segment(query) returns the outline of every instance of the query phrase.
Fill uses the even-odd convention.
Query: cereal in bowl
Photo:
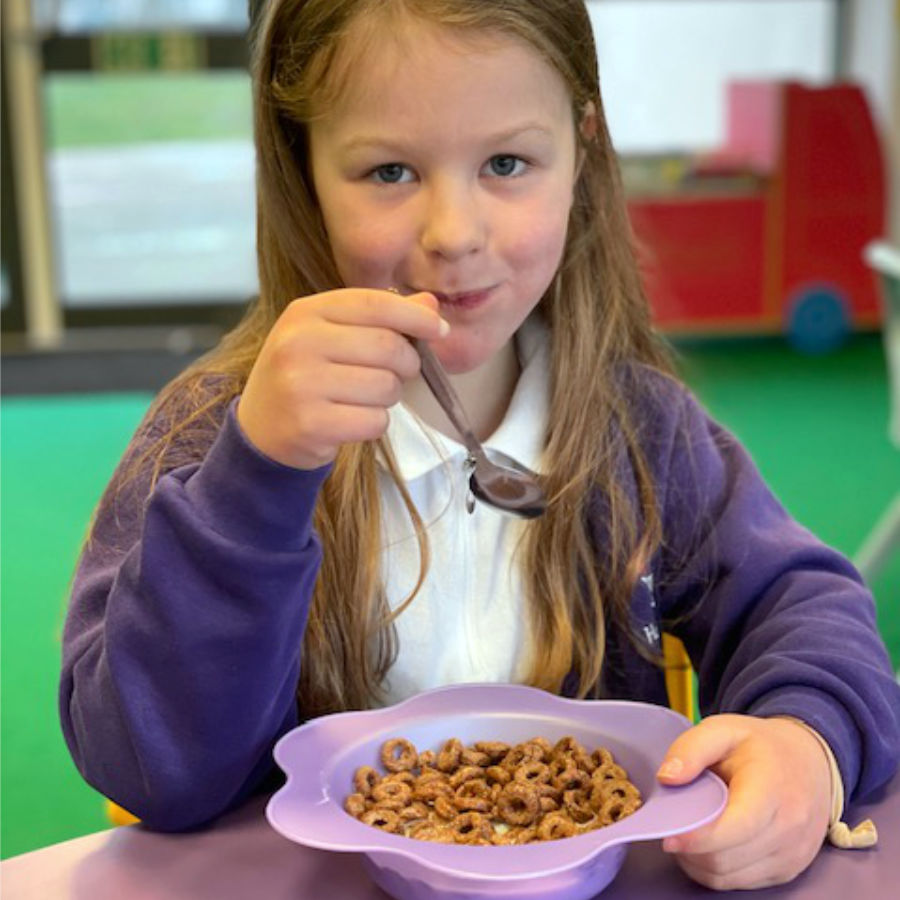
[[[382,744],[381,757],[384,775],[369,765],[358,768],[353,778],[353,792],[345,799],[344,810],[362,822],[388,832],[420,840],[471,845],[509,845],[563,839],[612,824],[635,812],[643,804],[640,792],[603,746],[590,752],[573,737],[567,736],[553,744],[540,736],[515,745],[494,741],[477,742],[467,747],[457,738],[449,738],[437,752],[429,750],[419,753],[410,740],[395,737]]]

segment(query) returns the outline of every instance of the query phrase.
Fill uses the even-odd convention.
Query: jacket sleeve
[[[791,518],[767,488],[750,458],[732,435],[708,418],[689,394],[680,397],[680,421],[672,431],[663,502],[664,570],[661,587],[661,611],[667,628],[683,640],[698,674],[702,714],[732,712],[762,716],[789,715],[805,721],[827,740],[837,759],[848,800],[868,794],[893,776],[900,756],[900,690],[876,624],[874,599],[851,564]]]
[[[296,699],[301,641],[322,554],[311,523],[314,504],[328,467],[308,473],[283,466],[260,454],[241,434],[232,405],[218,434],[202,462],[178,468],[161,477],[148,497],[149,476],[105,495],[76,573],[64,631],[60,707],[63,731],[76,765],[89,783],[155,829],[180,830],[204,823],[246,797],[271,769],[272,743],[297,723]]]

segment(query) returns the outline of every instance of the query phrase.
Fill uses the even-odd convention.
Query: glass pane
[[[34,22],[42,27],[51,27],[66,33],[103,30],[130,29],[149,29],[175,26],[202,29],[207,27],[245,29],[248,18],[248,0],[113,0],[31,0]]]
[[[250,95],[247,75],[233,72],[57,75],[45,78],[49,163],[60,292],[67,307],[126,303],[241,302],[256,290]],[[791,77],[819,83],[831,77],[835,0],[590,0],[589,7],[598,38],[600,67],[609,124],[618,150],[627,155],[680,153],[717,146],[724,128],[724,88],[732,78]],[[246,27],[248,0],[32,0],[40,19],[63,29],[132,28],[175,23],[191,27]]]
[[[159,72],[118,74],[70,73],[48,75],[44,81],[48,150],[48,168],[60,294],[67,308],[105,305],[243,302],[256,291],[254,216],[254,168],[249,77],[244,72],[218,71],[182,73]]]
[[[726,84],[733,79],[792,78],[819,84],[832,79],[836,2],[830,0],[648,0],[588,0],[597,43],[604,104],[612,137],[620,153],[655,153],[704,149],[718,145],[724,133]]]

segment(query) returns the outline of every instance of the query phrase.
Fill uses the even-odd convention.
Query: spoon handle
[[[460,435],[467,450],[476,458],[484,457],[484,451],[479,441],[475,436],[467,416],[440,362],[425,341],[420,339],[410,339],[421,359],[422,363],[421,370],[423,378],[453,425]]]

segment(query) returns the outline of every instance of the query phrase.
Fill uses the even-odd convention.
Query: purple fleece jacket
[[[180,830],[203,824],[242,801],[273,774],[272,744],[305,717],[297,698],[301,640],[322,552],[311,522],[318,491],[331,470],[299,471],[276,463],[255,450],[238,428],[233,405],[220,411],[221,427],[200,461],[171,470],[150,491],[147,477],[105,496],[77,572],[64,633],[60,707],[64,737],[86,781],[158,830]],[[632,596],[633,632],[653,647],[664,629],[683,639],[699,677],[701,711],[794,716],[815,727],[835,752],[848,798],[862,797],[892,777],[900,755],[900,691],[875,624],[874,600],[849,562],[791,519],[765,486],[749,457],[732,436],[708,418],[688,392],[657,376],[648,376],[642,436],[658,494],[665,541]],[[602,696],[667,704],[663,672],[637,651],[622,629],[609,628]],[[595,492],[587,504],[594,545],[604,547],[604,502]],[[126,459],[163,425],[152,421],[139,430]]]

